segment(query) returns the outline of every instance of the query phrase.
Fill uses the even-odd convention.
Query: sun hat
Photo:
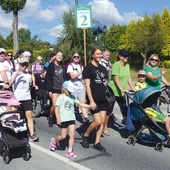
[[[129,55],[128,51],[127,51],[124,49],[119,51],[119,55],[126,57],[130,56]]]
[[[13,98],[12,98],[8,100],[7,105],[8,106],[19,106],[21,104],[17,99]]]
[[[74,91],[72,83],[69,81],[65,81],[62,85],[62,87],[66,89],[70,92],[73,92]]]
[[[146,75],[146,72],[143,70],[139,70],[138,75]]]

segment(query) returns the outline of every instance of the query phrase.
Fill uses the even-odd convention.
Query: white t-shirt
[[[83,66],[82,66],[79,64],[78,64],[73,63],[69,64],[67,69],[67,73],[74,72],[72,73],[77,74],[79,72],[83,71]],[[82,88],[83,88],[82,79],[82,74],[80,75],[75,79],[70,79],[71,82],[74,83],[74,88],[76,89],[79,88],[77,89]]]
[[[2,71],[6,70],[5,69],[1,61],[0,64],[0,72]],[[0,75],[0,81],[3,81],[1,74],[1,72]],[[4,83],[0,83],[0,84],[2,87]]]
[[[22,74],[17,76],[14,82],[13,90],[14,92],[14,96],[20,101],[30,100],[31,99],[30,86],[32,80],[31,76],[32,75],[28,73],[24,74],[24,73]],[[16,72],[14,72],[12,77],[15,76]]]
[[[12,72],[13,66],[14,65],[10,64],[6,59],[4,62],[2,62],[6,72],[8,79],[9,81],[11,78],[12,74],[13,70]]]

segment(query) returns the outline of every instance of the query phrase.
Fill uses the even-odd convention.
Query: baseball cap
[[[4,48],[0,48],[0,53],[3,52],[5,53],[6,52]]]
[[[8,100],[7,105],[8,106],[19,106],[21,104],[17,99],[13,98],[12,98]]]
[[[143,70],[139,70],[138,75],[146,75],[146,72]]]
[[[23,57],[30,57],[31,55],[32,54],[28,51],[24,51],[22,54]]]
[[[20,63],[25,63],[25,62],[29,63],[28,58],[24,57],[20,58]]]
[[[130,56],[129,55],[129,53],[124,49],[119,51],[119,55],[126,57]]]
[[[70,92],[73,92],[74,91],[72,83],[69,81],[65,81],[62,85],[62,87],[66,89]]]

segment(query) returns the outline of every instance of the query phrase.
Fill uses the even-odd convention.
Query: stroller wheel
[[[160,152],[162,152],[164,148],[164,145],[161,143],[157,143],[155,147],[156,150]]]
[[[137,138],[136,140],[135,136],[131,135],[128,137],[128,142],[127,143],[132,146],[134,146],[136,142]]]
[[[167,142],[167,147],[169,147],[170,149],[170,139],[168,139]]]
[[[23,158],[26,162],[27,161],[30,159],[30,152],[31,154],[30,146],[28,144],[23,151]]]
[[[33,111],[32,115],[35,119],[36,118],[40,115],[41,109],[41,105],[40,101],[35,102],[37,103],[33,102]]]
[[[23,158],[26,162],[27,161],[30,159],[30,153],[28,152],[24,152],[23,154]]]
[[[4,151],[3,156],[3,160],[5,164],[9,164],[10,160],[9,154],[8,151]]]

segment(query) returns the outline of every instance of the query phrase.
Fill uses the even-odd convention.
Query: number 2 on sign
[[[83,20],[81,26],[87,26],[88,23],[84,23],[87,21],[87,16],[85,15],[83,15],[79,18],[83,18]]]

